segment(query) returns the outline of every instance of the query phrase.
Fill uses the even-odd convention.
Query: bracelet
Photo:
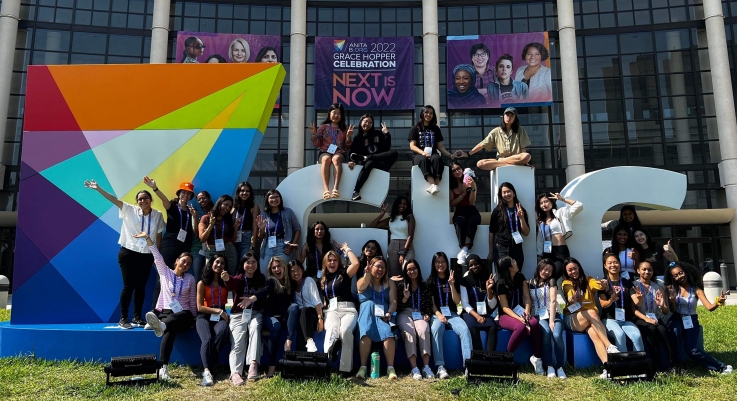
[[[353,252],[351,248],[349,248],[344,251],[347,255],[348,252]]]
[[[154,189],[153,188],[153,192],[157,192],[159,190],[158,187]]]
[[[323,320],[323,316],[318,316],[318,320]]]

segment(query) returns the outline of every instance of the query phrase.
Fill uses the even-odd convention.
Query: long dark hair
[[[431,105],[426,105],[420,110],[419,120],[416,126],[419,131],[422,131],[424,126],[424,115],[428,110],[432,110],[433,114],[433,117],[431,121],[429,126],[436,126],[438,125],[437,114],[433,106]]]
[[[613,234],[610,247],[611,253],[619,254],[619,252],[624,251],[630,246],[633,240],[632,236],[629,231],[624,225],[619,225],[613,230]],[[627,242],[624,245],[625,249],[620,249],[620,245],[617,239],[617,233],[624,231],[628,236]]]
[[[515,118],[511,126],[511,132],[519,132],[520,124],[519,120],[519,116],[515,113]],[[501,122],[499,127],[502,131],[506,133],[507,131],[503,116],[502,117]],[[500,61],[497,61],[497,65],[498,63]],[[510,58],[511,60],[511,55]]]
[[[201,281],[206,285],[210,285],[213,281],[213,280],[217,279],[220,286],[224,287],[225,285],[221,277],[219,276],[215,276],[212,266],[217,258],[223,258],[227,267],[227,258],[224,253],[219,252],[209,259],[205,265],[202,272]]]
[[[226,225],[233,226],[233,221],[232,216],[229,212],[221,214],[221,207],[224,202],[229,201],[233,203],[232,197],[228,195],[221,195],[218,199],[213,207],[211,211],[214,217],[222,217],[222,218]]]
[[[502,221],[505,226],[509,224],[507,216],[504,212],[507,207],[507,202],[503,199],[502,194],[502,189],[506,187],[513,192],[513,202],[515,206],[520,203],[517,196],[516,190],[512,184],[508,182],[503,182],[500,186],[498,190],[497,197],[497,204],[496,208]],[[523,212],[527,213],[523,206]]]
[[[246,211],[251,211],[254,206],[254,194],[253,187],[246,181],[242,181],[237,187],[234,196],[234,207],[237,209],[244,207]],[[249,197],[245,201],[243,204],[240,198],[239,194],[243,187],[247,187],[250,193]]]
[[[535,210],[537,217],[537,222],[545,222],[547,219],[547,213],[542,210],[540,206],[540,201],[545,198],[548,198],[547,194],[543,193],[537,196],[535,203]],[[555,216],[553,210],[557,210],[557,202],[554,200],[550,200],[551,206],[552,204],[552,208],[550,211],[554,218]]]
[[[256,268],[253,279],[254,281],[253,287],[257,288],[264,285],[266,279],[265,275],[261,272],[260,265],[260,261],[256,254],[249,252],[244,255],[240,260],[238,265],[236,267],[236,275],[246,275],[245,269],[245,265],[246,261],[252,257],[256,260]]]
[[[564,260],[564,264],[563,275],[564,279],[571,281],[575,290],[577,291],[580,290],[584,292],[588,290],[588,282],[586,274],[580,262],[576,258],[570,257]],[[578,269],[578,279],[574,280],[569,276],[565,267],[566,266],[571,263],[575,264]]]
[[[463,181],[465,177],[462,176],[460,182],[454,177],[453,178],[449,183],[449,189],[451,190],[455,189],[459,187]],[[455,165],[459,167],[460,167],[463,171],[464,167],[459,161],[453,161],[450,165],[451,174],[452,176],[452,171]]]
[[[389,221],[393,222],[399,214],[399,205],[401,200],[405,200],[407,204],[407,208],[405,210],[401,215],[403,220],[408,220],[409,216],[412,215],[412,211],[411,204],[408,197],[404,195],[399,195],[393,203],[390,214]]]
[[[431,263],[431,268],[429,277],[427,280],[428,283],[433,285],[437,284],[438,274],[435,264],[438,258],[442,257],[445,259],[447,266],[447,272],[446,274],[449,278],[451,270],[451,265],[450,260],[444,252],[440,251],[441,252],[436,252],[433,256]]]
[[[274,194],[278,195],[280,199],[279,210],[282,211],[284,210],[284,200],[280,192],[276,189],[272,189],[266,192],[265,199],[264,211],[268,213],[271,211],[271,207],[269,204],[268,198],[273,194]]]
[[[664,283],[667,289],[670,285],[676,288],[680,285],[673,279],[671,272],[673,268],[680,267],[686,275],[687,280],[689,285],[694,286],[700,289],[704,290],[703,279],[701,273],[694,265],[680,261],[672,262],[668,265],[668,269],[664,278]]]
[[[402,270],[401,274],[403,278],[403,282],[411,289],[409,286],[411,286],[411,279],[407,273],[407,269],[410,264],[414,264],[418,271],[418,275],[417,279],[418,283],[418,287],[420,286],[423,280],[422,276],[422,272],[419,263],[414,259],[410,259],[405,261],[404,265],[402,266]]]
[[[508,292],[515,290],[513,279],[509,271],[512,266],[514,260],[511,256],[506,256],[499,259],[497,273],[499,278],[497,282],[497,286],[504,286]],[[508,300],[508,303],[511,304],[511,300]]]
[[[368,263],[368,261],[364,251],[368,244],[372,243],[374,244],[376,248],[376,252],[375,256],[383,256],[383,254],[381,246],[378,242],[378,241],[372,239],[367,241],[366,242],[362,247],[361,250],[361,254],[359,258],[360,266],[365,267]]]
[[[277,62],[278,60],[278,54],[277,50],[273,47],[269,46],[263,46],[259,51],[256,56],[255,62],[261,62],[261,59],[265,56],[268,51],[273,51],[276,56],[277,54]]]
[[[642,227],[642,225],[637,214],[635,207],[631,205],[624,205],[620,210],[620,215],[618,225],[620,225],[628,228],[632,228],[632,230],[637,229]],[[625,210],[629,210],[633,213],[634,217],[633,221],[631,223],[627,223],[622,217]]]
[[[368,134],[368,132],[363,130],[361,123],[362,123],[364,119],[370,118],[372,122],[372,126],[371,130],[375,130],[376,128],[374,124],[375,120],[372,114],[370,113],[366,113],[360,117],[358,125],[358,136],[361,137],[364,135]]]
[[[204,190],[201,190],[195,197],[195,203],[196,201],[199,205],[199,202],[197,202],[197,196],[202,195],[204,195],[207,199],[209,203],[210,210],[212,210],[214,205],[212,201],[212,197],[208,191]],[[204,213],[204,208],[203,211]]]
[[[182,63],[185,61],[189,54],[187,50],[188,47],[192,46],[199,40],[197,37],[191,36],[186,39],[184,43],[184,47],[182,59]]]
[[[315,229],[318,225],[322,225],[325,230],[325,234],[322,240],[322,249],[320,249],[320,253],[323,255],[328,251],[332,249],[332,241],[330,232],[327,224],[320,220],[319,220],[311,224],[307,232],[306,239],[306,243],[308,246],[308,251],[314,252],[316,246],[316,242]],[[316,265],[320,266],[319,265],[320,260],[316,260]]]
[[[332,121],[330,118],[330,113],[334,110],[339,110],[341,114],[340,121],[338,122],[338,126],[341,131],[346,132],[346,119],[344,107],[341,103],[334,103],[329,107],[326,119],[324,120],[322,124],[327,124],[331,125]]]
[[[545,285],[545,282],[541,282],[541,278],[540,273],[542,269],[546,266],[550,265],[554,274],[555,270],[555,264],[553,260],[548,258],[543,258],[538,262],[535,273],[534,272],[533,281],[536,288],[539,284]]]
[[[634,234],[636,231],[640,231],[645,235],[646,239],[646,244],[648,248],[647,249],[653,252],[655,251],[655,245],[649,232],[643,228],[639,227],[634,229],[632,234],[634,245],[635,248],[642,253],[644,250],[641,245],[635,240],[634,239]]]

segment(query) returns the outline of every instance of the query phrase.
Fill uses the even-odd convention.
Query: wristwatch
[[[398,254],[402,256],[405,256],[406,254],[406,252],[402,250],[403,251],[399,251]]]

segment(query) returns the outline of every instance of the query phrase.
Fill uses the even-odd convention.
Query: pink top
[[[161,285],[161,291],[156,306],[156,310],[161,311],[164,309],[171,309],[169,306],[173,299],[177,299],[184,310],[188,310],[195,317],[197,312],[196,297],[196,283],[194,277],[190,274],[185,274],[181,277],[176,276],[173,270],[167,267],[162,256],[155,245],[149,247],[154,258],[155,265],[159,274]],[[176,294],[173,297],[172,293]]]
[[[345,153],[349,151],[352,141],[347,141],[346,133],[341,130],[337,127],[333,127],[329,124],[322,124],[317,130],[316,135],[311,138],[311,141],[314,146],[322,151],[326,151],[331,144],[335,144],[338,148],[338,152]]]

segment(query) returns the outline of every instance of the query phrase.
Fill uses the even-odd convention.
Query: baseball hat
[[[506,109],[505,110],[503,114],[512,113],[516,116],[517,115],[517,111],[514,107],[510,107]]]

